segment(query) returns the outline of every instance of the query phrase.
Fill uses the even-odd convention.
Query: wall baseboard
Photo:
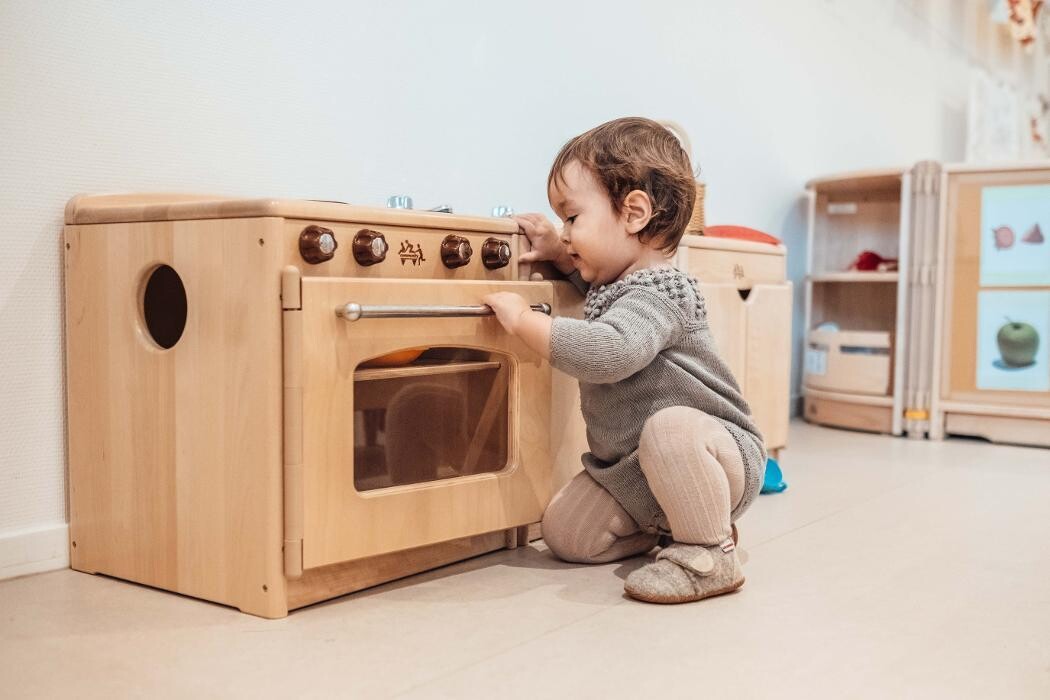
[[[0,580],[36,573],[67,568],[70,564],[69,553],[69,524],[61,524],[33,529],[0,533]]]

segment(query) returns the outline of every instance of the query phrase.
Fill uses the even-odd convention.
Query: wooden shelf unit
[[[885,396],[810,388],[803,378],[804,417],[813,422],[853,429],[902,434],[902,383],[904,326],[907,285],[900,272],[870,272],[850,270],[850,265],[862,251],[871,250],[883,257],[899,259],[900,270],[907,270],[910,172],[902,168],[846,173],[812,180],[806,185],[809,209],[807,273],[805,293],[806,354],[810,352],[810,332],[823,323],[835,323],[841,331],[874,331],[891,334],[891,353],[889,393]]]
[[[1050,447],[1050,391],[1004,385],[997,389],[978,386],[978,367],[981,297],[987,293],[1049,293],[1050,286],[1044,278],[1022,280],[982,279],[981,266],[982,247],[992,233],[985,219],[984,188],[1050,185],[1050,162],[1003,165],[946,164],[923,160],[906,169],[874,170],[823,177],[809,181],[809,252],[806,288],[807,345],[828,334],[810,334],[817,324],[833,321],[843,331],[867,331],[891,334],[892,377],[886,397],[827,390],[838,383],[832,371],[807,355],[808,378],[827,372],[823,388],[803,386],[808,421],[934,440],[949,434],[978,436],[995,441]],[[847,271],[851,259],[865,248],[898,260],[899,273],[864,273]],[[832,342],[815,343],[818,351],[834,347]],[[857,365],[856,356],[838,367]]]

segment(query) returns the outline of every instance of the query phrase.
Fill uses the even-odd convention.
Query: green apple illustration
[[[1013,367],[1023,367],[1031,365],[1034,361],[1039,345],[1039,334],[1032,325],[1022,322],[1013,321],[1007,318],[1008,323],[1000,328],[997,335],[998,345],[1004,364]]]

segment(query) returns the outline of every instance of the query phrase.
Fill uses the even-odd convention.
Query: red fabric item
[[[746,240],[775,245],[781,244],[781,240],[775,237],[757,230],[743,226],[727,225],[718,225],[705,227],[704,234],[705,236]]]
[[[874,252],[869,250],[865,250],[858,255],[850,266],[849,270],[868,271],[894,271],[898,270],[898,260],[885,258]]]
[[[877,269],[879,265],[884,259],[875,252],[866,250],[860,253],[851,265],[851,269],[862,271],[873,271]]]

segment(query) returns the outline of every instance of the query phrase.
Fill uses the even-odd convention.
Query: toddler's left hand
[[[484,297],[482,302],[492,308],[502,326],[511,334],[516,334],[519,321],[524,313],[532,312],[528,302],[519,294],[508,292],[495,292]]]

